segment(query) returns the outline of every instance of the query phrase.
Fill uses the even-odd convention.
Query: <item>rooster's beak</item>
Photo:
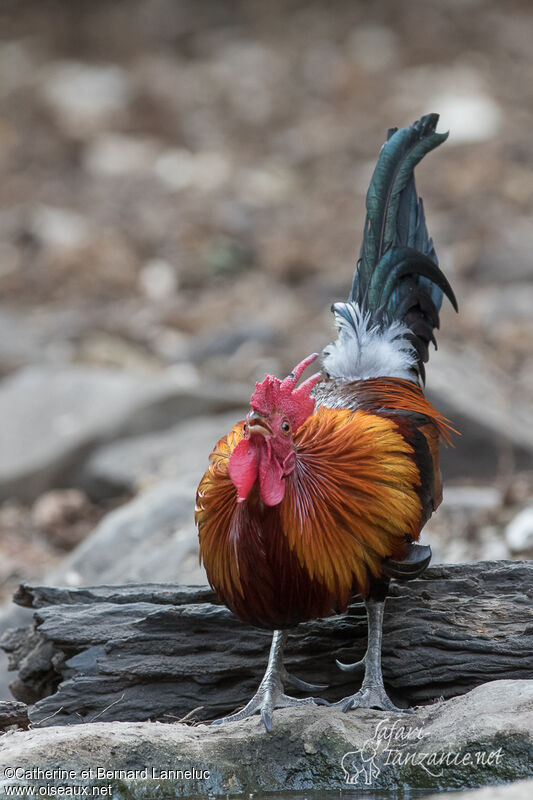
[[[247,417],[248,435],[255,434],[259,434],[265,437],[272,435],[272,429],[264,416],[255,411],[251,411]]]

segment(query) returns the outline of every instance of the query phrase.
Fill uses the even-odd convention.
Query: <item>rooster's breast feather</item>
[[[228,457],[244,434],[242,422],[218,443],[211,457],[211,464],[199,486],[196,517],[199,529],[201,555],[211,584],[223,599],[241,618],[268,626],[293,623],[344,609],[354,592],[366,593],[370,575],[380,575],[382,558],[403,556],[407,534],[416,539],[420,531],[421,507],[417,490],[420,480],[411,445],[402,437],[394,421],[362,410],[320,408],[295,433],[296,469],[286,479],[284,500],[274,508],[265,507],[254,492],[244,503],[237,503],[236,491],[228,475]]]

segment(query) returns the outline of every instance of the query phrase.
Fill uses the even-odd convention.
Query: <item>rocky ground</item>
[[[330,302],[346,296],[360,239],[367,183],[387,127],[408,123],[427,111],[440,111],[451,138],[421,166],[417,177],[440,260],[458,295],[461,315],[443,309],[439,352],[432,355],[427,377],[432,396],[464,434],[443,457],[447,488],[443,507],[425,530],[438,561],[529,557],[533,552],[533,288],[531,263],[533,192],[532,9],[527,0],[484,0],[393,3],[277,1],[269,4],[231,0],[92,3],[76,0],[60,5],[41,0],[1,6],[0,23],[0,415],[5,424],[0,457],[0,598],[6,603],[19,582],[53,580],[69,584],[138,580],[202,581],[192,517],[195,487],[213,443],[246,408],[250,385],[267,370],[280,374],[331,339]]]
[[[6,776],[0,786],[46,784],[46,779],[31,776],[31,770],[72,770],[71,785],[110,785],[113,797],[148,798],[206,797],[236,795],[255,796],[255,792],[305,790],[305,797],[320,799],[326,790],[390,790],[393,797],[405,785],[420,793],[496,784],[530,777],[531,742],[530,731],[533,697],[532,681],[496,681],[477,688],[461,697],[419,709],[411,716],[364,710],[343,713],[338,708],[284,709],[275,713],[273,734],[266,734],[259,717],[214,728],[160,723],[102,723],[45,728],[7,734],[3,738],[0,759],[1,772],[15,764],[23,771],[28,770],[30,778]],[[502,798],[526,798],[531,788],[531,781],[502,794]],[[112,770],[106,781],[99,776],[98,770]],[[52,785],[61,785],[61,779],[55,778]]]

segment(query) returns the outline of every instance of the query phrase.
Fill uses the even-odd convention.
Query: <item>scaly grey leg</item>
[[[299,688],[326,688],[321,686],[315,686],[288,675],[283,665],[283,651],[287,632],[278,630],[274,632],[267,666],[264,676],[256,693],[243,709],[233,714],[215,721],[211,724],[221,724],[240,720],[249,717],[259,710],[267,732],[272,731],[272,713],[275,708],[302,705],[316,705],[321,704],[328,705],[327,701],[312,697],[299,699],[288,696],[284,693],[284,681],[291,682]]]
[[[342,706],[342,710],[346,712],[352,708],[374,708],[389,711],[413,713],[406,709],[400,709],[393,704],[385,691],[382,674],[381,661],[382,627],[385,602],[370,599],[365,602],[368,620],[368,642],[366,654],[362,660],[350,665],[337,662],[340,668],[346,671],[356,671],[364,668],[364,676],[361,689],[357,692],[334,704]]]

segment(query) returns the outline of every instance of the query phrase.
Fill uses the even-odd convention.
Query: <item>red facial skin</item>
[[[290,420],[279,409],[275,409],[266,417],[252,410],[248,415],[246,421],[246,436],[237,446],[230,459],[229,466],[229,474],[238,491],[238,502],[244,502],[254,484],[259,480],[260,493],[264,503],[269,506],[280,504],[285,492],[284,478],[295,469],[295,455]]]
[[[314,402],[310,395],[311,389],[322,378],[319,372],[296,389],[296,383],[305,368],[316,359],[317,354],[313,354],[297,366],[284,382],[267,375],[262,383],[257,385],[251,401],[252,409],[247,416],[245,438],[237,445],[230,458],[228,466],[229,475],[237,489],[237,502],[244,502],[253,486],[258,480],[261,499],[268,506],[278,505],[283,499],[285,491],[285,477],[294,470],[296,463],[293,439],[294,428],[299,427],[314,410]]]

